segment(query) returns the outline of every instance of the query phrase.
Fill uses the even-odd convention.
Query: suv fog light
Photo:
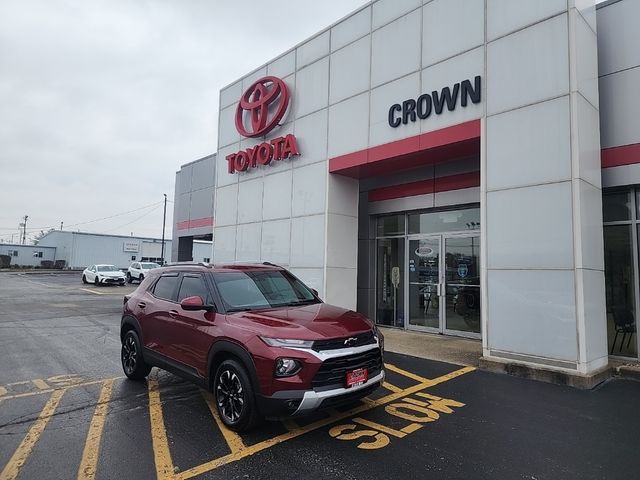
[[[288,358],[277,358],[275,365],[275,373],[274,371],[276,377],[285,377],[294,375],[300,371],[301,367],[300,362],[294,359]]]

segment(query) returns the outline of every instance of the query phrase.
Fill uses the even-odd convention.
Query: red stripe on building
[[[362,178],[380,175],[413,168],[420,166],[444,162],[480,154],[480,120],[473,120],[468,122],[362,150],[329,159],[329,172],[340,174],[356,178]]]
[[[194,228],[205,227],[214,225],[214,221],[213,217],[204,217],[206,218],[195,219],[186,221],[178,222],[176,226],[178,230],[182,230]]]
[[[640,143],[634,144],[608,148],[602,149],[601,154],[601,164],[602,168],[606,168],[640,163]]]
[[[440,192],[477,187],[480,185],[480,171],[441,177],[425,180],[375,189],[368,192],[368,201],[380,201]]]

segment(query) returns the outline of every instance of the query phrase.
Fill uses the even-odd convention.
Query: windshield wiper
[[[279,304],[274,305],[274,307],[293,306],[298,306],[312,304],[318,303],[319,302],[315,299],[307,299],[298,301],[292,302],[290,302]]]

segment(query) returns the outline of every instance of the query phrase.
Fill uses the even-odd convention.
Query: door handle
[[[170,310],[168,313],[171,318],[177,318],[178,316],[178,312],[175,310]]]
[[[138,305],[140,308],[144,308],[146,307],[146,303],[144,302],[139,302]]]

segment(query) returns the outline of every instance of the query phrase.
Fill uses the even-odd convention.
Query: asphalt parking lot
[[[265,422],[250,433],[238,435],[225,429],[216,416],[210,394],[177,377],[154,368],[146,384],[123,379],[119,358],[119,322],[123,296],[137,286],[97,287],[81,285],[79,274],[27,275],[0,273],[0,468],[0,480],[18,478],[179,479],[198,478],[345,479],[434,478],[619,479],[638,478],[640,470],[636,439],[640,430],[640,383],[629,380],[613,380],[590,392],[484,372],[465,367],[388,353],[385,359],[387,375],[385,386],[358,404],[282,422]]]

